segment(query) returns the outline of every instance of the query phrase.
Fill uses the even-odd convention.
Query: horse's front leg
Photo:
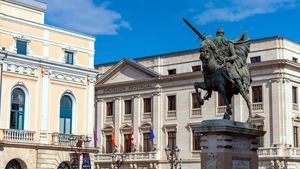
[[[204,100],[209,100],[210,97],[211,99],[212,91],[213,90],[208,90],[205,96],[204,95]]]
[[[203,105],[204,104],[204,100],[201,96],[201,91],[199,91],[199,88],[205,90],[206,90],[206,85],[202,82],[195,82],[194,86],[196,93],[197,100],[200,105]]]

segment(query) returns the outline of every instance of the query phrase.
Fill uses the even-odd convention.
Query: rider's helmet
[[[224,36],[224,32],[223,28],[219,27],[217,30],[216,35],[218,35],[222,33]]]

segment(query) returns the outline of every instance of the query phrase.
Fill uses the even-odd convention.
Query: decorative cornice
[[[51,79],[60,80],[72,81],[73,82],[82,84],[86,84],[85,77],[83,76],[74,75],[61,72],[53,71],[52,71],[51,75]]]
[[[11,72],[25,75],[33,76],[37,77],[38,76],[37,67],[32,66],[20,63],[12,62],[4,62],[3,65],[3,70],[7,72]]]

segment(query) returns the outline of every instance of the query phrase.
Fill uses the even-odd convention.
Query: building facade
[[[166,147],[180,149],[179,156],[181,160],[181,168],[200,168],[200,151],[199,143],[202,137],[192,129],[203,120],[209,119],[222,118],[226,108],[222,100],[215,91],[211,98],[202,106],[198,106],[195,96],[194,82],[203,81],[203,76],[201,72],[201,64],[197,50],[184,51],[141,58],[133,60],[124,59],[118,62],[96,65],[96,68],[99,72],[95,88],[96,124],[99,152],[95,158],[96,168],[113,168],[111,156],[113,147],[111,139],[115,139],[118,154],[126,153],[124,168],[133,168],[144,169],[153,168],[166,169],[170,167],[165,152]],[[250,95],[252,101],[253,119],[253,124],[257,129],[266,131],[265,136],[258,139],[260,146],[258,151],[260,169],[282,168],[295,169],[300,168],[299,129],[300,122],[299,117],[300,64],[297,62],[300,58],[300,45],[287,39],[276,37],[270,37],[253,41],[248,59],[253,80]],[[232,119],[238,121],[246,121],[248,113],[246,104],[241,96],[234,96],[232,103],[234,114]],[[134,147],[129,144],[132,132],[134,137]],[[155,136],[152,142],[149,135],[152,129]]]
[[[92,153],[96,151],[93,147],[93,143],[92,138],[93,134],[94,114],[94,85],[96,74],[94,67],[94,37],[89,36],[46,25],[44,22],[46,4],[42,2],[34,0],[0,0],[0,38],[1,78],[0,99],[1,97],[0,120],[0,168],[35,169],[49,168],[53,169],[60,168],[70,168],[70,155],[76,153]]]

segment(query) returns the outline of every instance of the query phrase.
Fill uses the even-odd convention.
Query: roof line
[[[163,56],[170,56],[174,55],[183,54],[197,53],[199,49],[197,48],[195,49],[190,49],[179,51],[172,52],[159,54],[155,55],[145,56],[143,57],[131,58],[136,61],[138,60],[142,60],[145,59],[158,57]],[[300,45],[299,43],[295,42],[283,37],[279,36],[275,35],[277,36],[272,36],[260,38],[252,40],[252,44],[254,42],[259,42],[266,41],[270,40],[279,39],[281,38],[286,40]],[[120,61],[111,61],[113,62],[108,62],[99,64],[95,64],[94,67],[96,68],[100,66],[115,64],[119,62]]]

